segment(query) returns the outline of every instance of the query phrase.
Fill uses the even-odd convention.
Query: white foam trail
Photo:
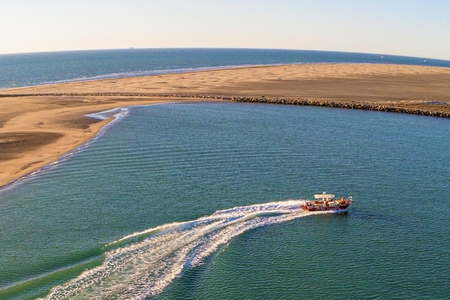
[[[284,222],[310,215],[329,213],[327,212],[307,212],[299,209],[304,200],[290,200],[238,207],[218,211],[211,215],[202,217],[191,221],[166,224],[128,235],[107,245],[112,246],[136,237],[154,234],[140,241],[105,253],[105,260],[102,265],[84,272],[76,278],[62,285],[55,287],[45,299],[66,299],[70,297],[77,299],[143,299],[147,296],[153,296],[164,290],[185,268],[195,267],[202,263],[204,259],[213,253],[221,246],[229,242],[232,238],[252,229],[273,224]]]
[[[89,114],[84,115],[87,117],[90,117],[99,120],[105,120],[113,116],[115,120],[120,119],[124,117],[128,114],[128,109],[123,107],[118,107],[120,108],[115,108],[107,110]]]

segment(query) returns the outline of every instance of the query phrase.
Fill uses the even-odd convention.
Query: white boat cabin
[[[314,197],[316,200],[325,201],[330,201],[334,199],[335,197],[335,195],[333,194],[327,194],[324,192],[321,194],[315,194]]]

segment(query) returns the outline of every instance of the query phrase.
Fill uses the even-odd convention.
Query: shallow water
[[[46,295],[50,288],[59,285],[54,294],[68,287],[67,280],[75,278],[87,268],[110,266],[111,258],[120,254],[127,259],[112,261],[119,271],[112,271],[88,288],[78,284],[80,295],[142,295],[141,291],[158,299],[276,299],[371,298],[436,299],[448,297],[450,262],[448,229],[450,225],[449,181],[450,123],[445,119],[396,114],[309,107],[220,103],[168,104],[131,109],[127,117],[116,123],[91,145],[58,165],[0,193],[0,298],[21,299]],[[353,195],[355,203],[348,215],[298,216],[289,199],[303,198],[322,191]],[[144,232],[154,227],[170,223],[187,221],[190,226],[170,225],[169,232]],[[216,218],[219,210],[232,209],[229,216]],[[251,214],[255,204],[259,204],[262,215]],[[282,209],[271,207],[273,201],[281,201]],[[117,281],[129,283],[125,286],[112,288]],[[145,290],[157,284],[160,289]]]

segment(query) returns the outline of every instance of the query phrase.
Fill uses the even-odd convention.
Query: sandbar
[[[113,108],[137,105],[187,101],[232,101],[326,106],[410,113],[450,118],[450,68],[422,66],[370,64],[296,64],[290,65],[249,67],[202,71],[188,73],[170,74],[54,84],[10,89],[0,89],[0,186],[6,185],[47,165],[95,136],[101,128],[112,119],[97,120],[84,115]]]

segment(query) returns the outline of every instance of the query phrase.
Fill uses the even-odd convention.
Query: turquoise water
[[[372,63],[389,63],[423,65],[450,67],[450,61],[412,57],[359,53],[321,51],[258,49],[129,49],[123,50],[68,51],[64,52],[33,53],[0,55],[0,88],[26,86],[46,83],[107,78],[111,78],[185,71],[195,69],[216,68],[226,66],[291,63],[322,63],[326,62],[339,63],[353,62]]]
[[[450,122],[446,119],[387,113],[308,107],[222,103],[171,104],[134,108],[87,147],[64,161],[0,193],[0,299],[25,299],[46,295],[51,287],[55,299],[60,295],[79,295],[73,299],[84,299],[102,295],[104,299],[148,295],[156,299],[345,299],[371,298],[390,299],[447,299],[449,295],[450,251],[449,184]],[[308,197],[322,191],[353,195],[355,202],[348,215],[304,215],[297,210],[298,202],[288,200]],[[77,277],[83,270],[95,267],[94,272]],[[174,222],[183,222],[156,229],[151,228]]]

